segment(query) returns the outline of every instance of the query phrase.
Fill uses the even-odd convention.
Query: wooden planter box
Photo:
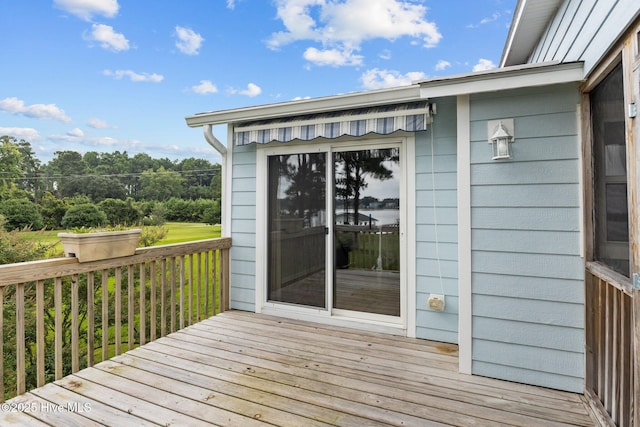
[[[83,233],[57,233],[63,245],[64,251],[66,257],[76,257],[79,262],[85,262],[104,259],[116,258],[135,254],[142,229],[132,229],[130,230]]]

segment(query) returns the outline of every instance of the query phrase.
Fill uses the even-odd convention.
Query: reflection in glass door
[[[334,221],[335,239],[333,307],[337,309],[394,316],[400,316],[400,205],[399,148],[388,148],[337,152],[333,153],[334,197]]]
[[[268,157],[268,300],[322,308],[327,308],[326,285],[326,153],[309,153],[307,154],[277,155]]]

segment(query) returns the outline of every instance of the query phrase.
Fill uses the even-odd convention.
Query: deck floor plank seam
[[[477,404],[482,403],[479,399],[473,408],[457,409],[452,406],[466,406],[468,403],[458,401],[454,399],[444,399],[440,402],[436,402],[437,396],[430,396],[434,398],[430,402],[432,408],[439,409],[436,404],[442,405],[444,401],[451,403],[444,407],[452,413],[459,413],[467,416],[470,412],[476,412],[476,416],[490,420],[500,419],[502,423],[507,421],[502,416],[502,412],[506,412],[506,407],[501,408],[498,413],[495,409],[488,406],[483,407]],[[287,355],[287,360],[283,362],[276,359],[272,361],[275,363],[281,363],[282,366],[270,365],[270,369],[277,370],[285,375],[296,368],[300,371],[290,372],[295,374],[299,383],[301,377],[306,376],[316,381],[316,376],[308,375],[311,371],[313,363],[311,363],[306,359],[301,360],[302,365],[293,361],[293,366],[291,358]],[[216,352],[216,357],[227,358],[230,360],[234,359],[236,360],[240,359],[248,365],[252,365],[262,363],[263,367],[267,358],[264,353],[259,354],[255,356],[245,350],[237,353],[233,352],[227,355],[224,353]],[[191,350],[203,354],[211,353],[208,349],[206,341],[200,341],[194,347],[194,343],[187,340],[180,343],[172,344],[165,341],[166,344],[182,348],[187,347]],[[524,415],[512,410],[513,414],[513,418],[518,418]],[[366,390],[372,387],[372,383],[367,383],[361,388]],[[420,409],[412,408],[410,413],[420,412]],[[478,409],[484,409],[484,413],[477,415]],[[531,419],[526,420],[522,419],[520,423],[532,422]],[[398,394],[406,396],[408,392],[405,390]],[[563,412],[560,412],[556,415],[563,417]],[[544,413],[540,412],[536,415],[544,416]],[[351,389],[353,385],[346,382]],[[198,346],[203,346],[199,350]],[[322,375],[328,375],[327,372]],[[275,381],[274,377],[270,379]],[[419,404],[423,402],[418,400]],[[322,381],[326,381],[325,377]],[[467,424],[471,421],[467,420]],[[589,425],[588,423],[583,425]],[[381,399],[381,397],[376,398]]]
[[[253,426],[263,425],[319,427],[340,426],[350,427],[395,425],[400,426],[581,426],[594,425],[583,397],[575,394],[457,373],[457,345],[415,339],[232,310],[205,320],[14,398],[6,403],[38,406],[75,404],[76,411],[31,412],[0,412],[0,425],[58,425],[79,426],[110,425],[122,427],[154,425]],[[89,404],[90,411],[78,411],[78,405]]]

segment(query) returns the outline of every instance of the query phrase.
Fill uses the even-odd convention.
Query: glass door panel
[[[326,153],[308,153],[306,154],[278,155],[268,157],[268,300],[322,308],[327,308],[326,274]]]
[[[334,270],[333,307],[338,309],[394,316],[400,316],[400,199],[399,148],[339,151],[333,154],[334,198]]]

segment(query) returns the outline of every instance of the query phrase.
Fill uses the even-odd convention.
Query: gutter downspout
[[[225,146],[213,135],[212,128],[212,124],[206,124],[203,128],[204,136],[206,140],[214,149],[220,153],[224,161],[226,158],[227,150]]]
[[[227,155],[227,149],[213,134],[211,124],[205,124],[203,127],[203,131],[205,139],[222,157],[221,184],[221,198],[222,202],[221,209],[221,218],[222,228],[221,233],[222,237],[230,237],[230,227],[227,226],[227,220],[229,217],[230,210],[229,201],[227,195],[227,179],[226,175],[228,158]]]

